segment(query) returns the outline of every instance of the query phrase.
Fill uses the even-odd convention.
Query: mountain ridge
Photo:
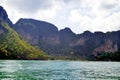
[[[89,31],[84,31],[83,33],[79,34],[75,34],[71,29],[67,27],[63,29],[59,30],[58,29],[54,24],[44,21],[37,20],[33,19],[25,18],[20,18],[14,25],[13,23],[11,28],[12,28],[18,33],[22,40],[27,41],[27,42],[34,46],[36,46],[40,49],[47,53],[47,54],[57,58],[62,57],[67,57],[71,59],[80,59],[97,60],[95,59],[100,57],[102,53],[116,53],[117,55],[119,54],[115,52],[118,52],[120,49],[120,30],[116,31],[103,33],[104,32],[97,31],[93,33]],[[10,24],[9,18],[7,23],[10,25],[9,22]],[[2,34],[2,31],[1,32]]]
[[[103,45],[104,45],[110,41],[113,45],[112,45],[111,45],[111,49],[113,49],[113,47],[112,46],[115,46],[116,43],[118,48],[119,46],[120,48],[120,40],[119,42],[120,38],[120,30],[116,31],[103,33],[103,32],[98,31],[93,33],[89,31],[86,31],[81,34],[76,34],[72,32],[70,28],[68,28],[62,29],[58,31],[58,28],[56,31],[52,30],[53,34],[49,33],[50,32],[45,28],[45,32],[48,32],[47,35],[47,36],[43,33],[39,33],[39,31],[38,31],[37,37],[40,37],[38,38],[37,42],[38,41],[42,41],[37,43],[37,44],[32,44],[37,46],[39,47],[47,53],[54,56],[71,56],[71,52],[72,54],[72,56],[76,58],[77,57],[79,58],[84,57],[88,59],[92,59],[95,52],[96,52],[96,53],[100,51],[98,49],[95,48],[98,48]],[[17,26],[18,28],[15,29],[21,37],[24,37],[20,34],[23,32],[24,33],[23,35],[29,34],[28,35],[31,33],[33,34],[31,27],[33,27],[28,25],[22,25],[22,24],[18,27],[17,23],[16,25],[15,23],[16,28]],[[30,33],[27,33],[27,30],[21,28],[21,26],[28,27],[29,26],[29,29],[31,29],[31,31]],[[38,26],[34,26],[35,30],[36,32],[39,26],[40,27],[44,28],[44,24],[43,26],[39,25]],[[109,46],[108,48],[105,49],[107,50],[102,49],[101,52],[104,51],[108,50]],[[114,51],[114,52],[118,51],[118,49],[112,51]],[[35,25],[35,23],[31,23],[31,24]],[[29,39],[25,39],[25,40],[29,41]],[[40,46],[43,45],[43,43],[46,45],[42,46]],[[22,31],[20,33],[20,30],[24,30]],[[47,24],[50,24],[48,23],[44,22]],[[24,23],[26,24],[25,20]],[[53,27],[48,26],[51,28]],[[32,35],[29,36],[32,37]],[[35,38],[32,39],[35,40]],[[39,38],[41,38],[43,39],[39,39]],[[41,44],[42,45],[38,45],[40,44]],[[95,51],[97,50],[98,50],[99,51]],[[28,18],[27,20],[29,20]],[[39,22],[41,22],[40,20]],[[55,25],[54,27],[56,27]],[[36,36],[35,34],[34,36]],[[30,41],[29,43],[31,43]],[[91,46],[92,44],[92,48]]]
[[[13,25],[12,22],[10,21],[6,12],[1,6],[0,8],[0,12],[1,10],[0,15],[0,59],[48,59],[48,55],[47,55],[41,50],[37,48],[32,46],[28,43],[27,42],[22,40],[17,33],[17,32],[12,29]],[[12,24],[12,26],[12,27],[9,26]],[[10,22],[11,24],[9,24]]]

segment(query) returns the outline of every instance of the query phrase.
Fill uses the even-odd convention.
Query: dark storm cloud
[[[28,12],[36,12],[40,9],[50,9],[48,8],[52,7],[52,0],[9,0],[8,3],[9,5],[14,7],[21,11]]]

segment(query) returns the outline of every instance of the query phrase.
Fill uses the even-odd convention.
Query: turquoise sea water
[[[86,62],[78,61],[44,61],[26,60],[0,60],[0,80],[120,80],[120,63],[118,62],[94,62],[84,61]]]

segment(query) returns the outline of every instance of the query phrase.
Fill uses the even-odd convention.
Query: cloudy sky
[[[0,0],[0,5],[4,7],[6,10],[9,16],[9,17],[12,21],[14,23],[20,18],[32,18],[34,19],[46,21],[52,23],[58,27],[60,29],[67,27],[71,28],[73,32],[77,33],[81,33],[86,30],[88,30],[92,32],[97,31],[104,31],[102,32],[111,31],[120,30],[120,0]]]

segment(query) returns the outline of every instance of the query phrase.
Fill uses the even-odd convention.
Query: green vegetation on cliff
[[[42,51],[36,47],[34,47],[29,44],[25,41],[23,41],[23,40],[19,38],[18,34],[10,27],[4,22],[2,21],[0,21],[0,32],[1,30],[0,35],[0,58],[3,59],[48,59],[48,56]]]
[[[115,52],[114,53],[112,52],[101,52],[97,57],[96,55],[96,60],[98,60],[102,61],[100,60],[105,61],[120,61],[120,51]]]

